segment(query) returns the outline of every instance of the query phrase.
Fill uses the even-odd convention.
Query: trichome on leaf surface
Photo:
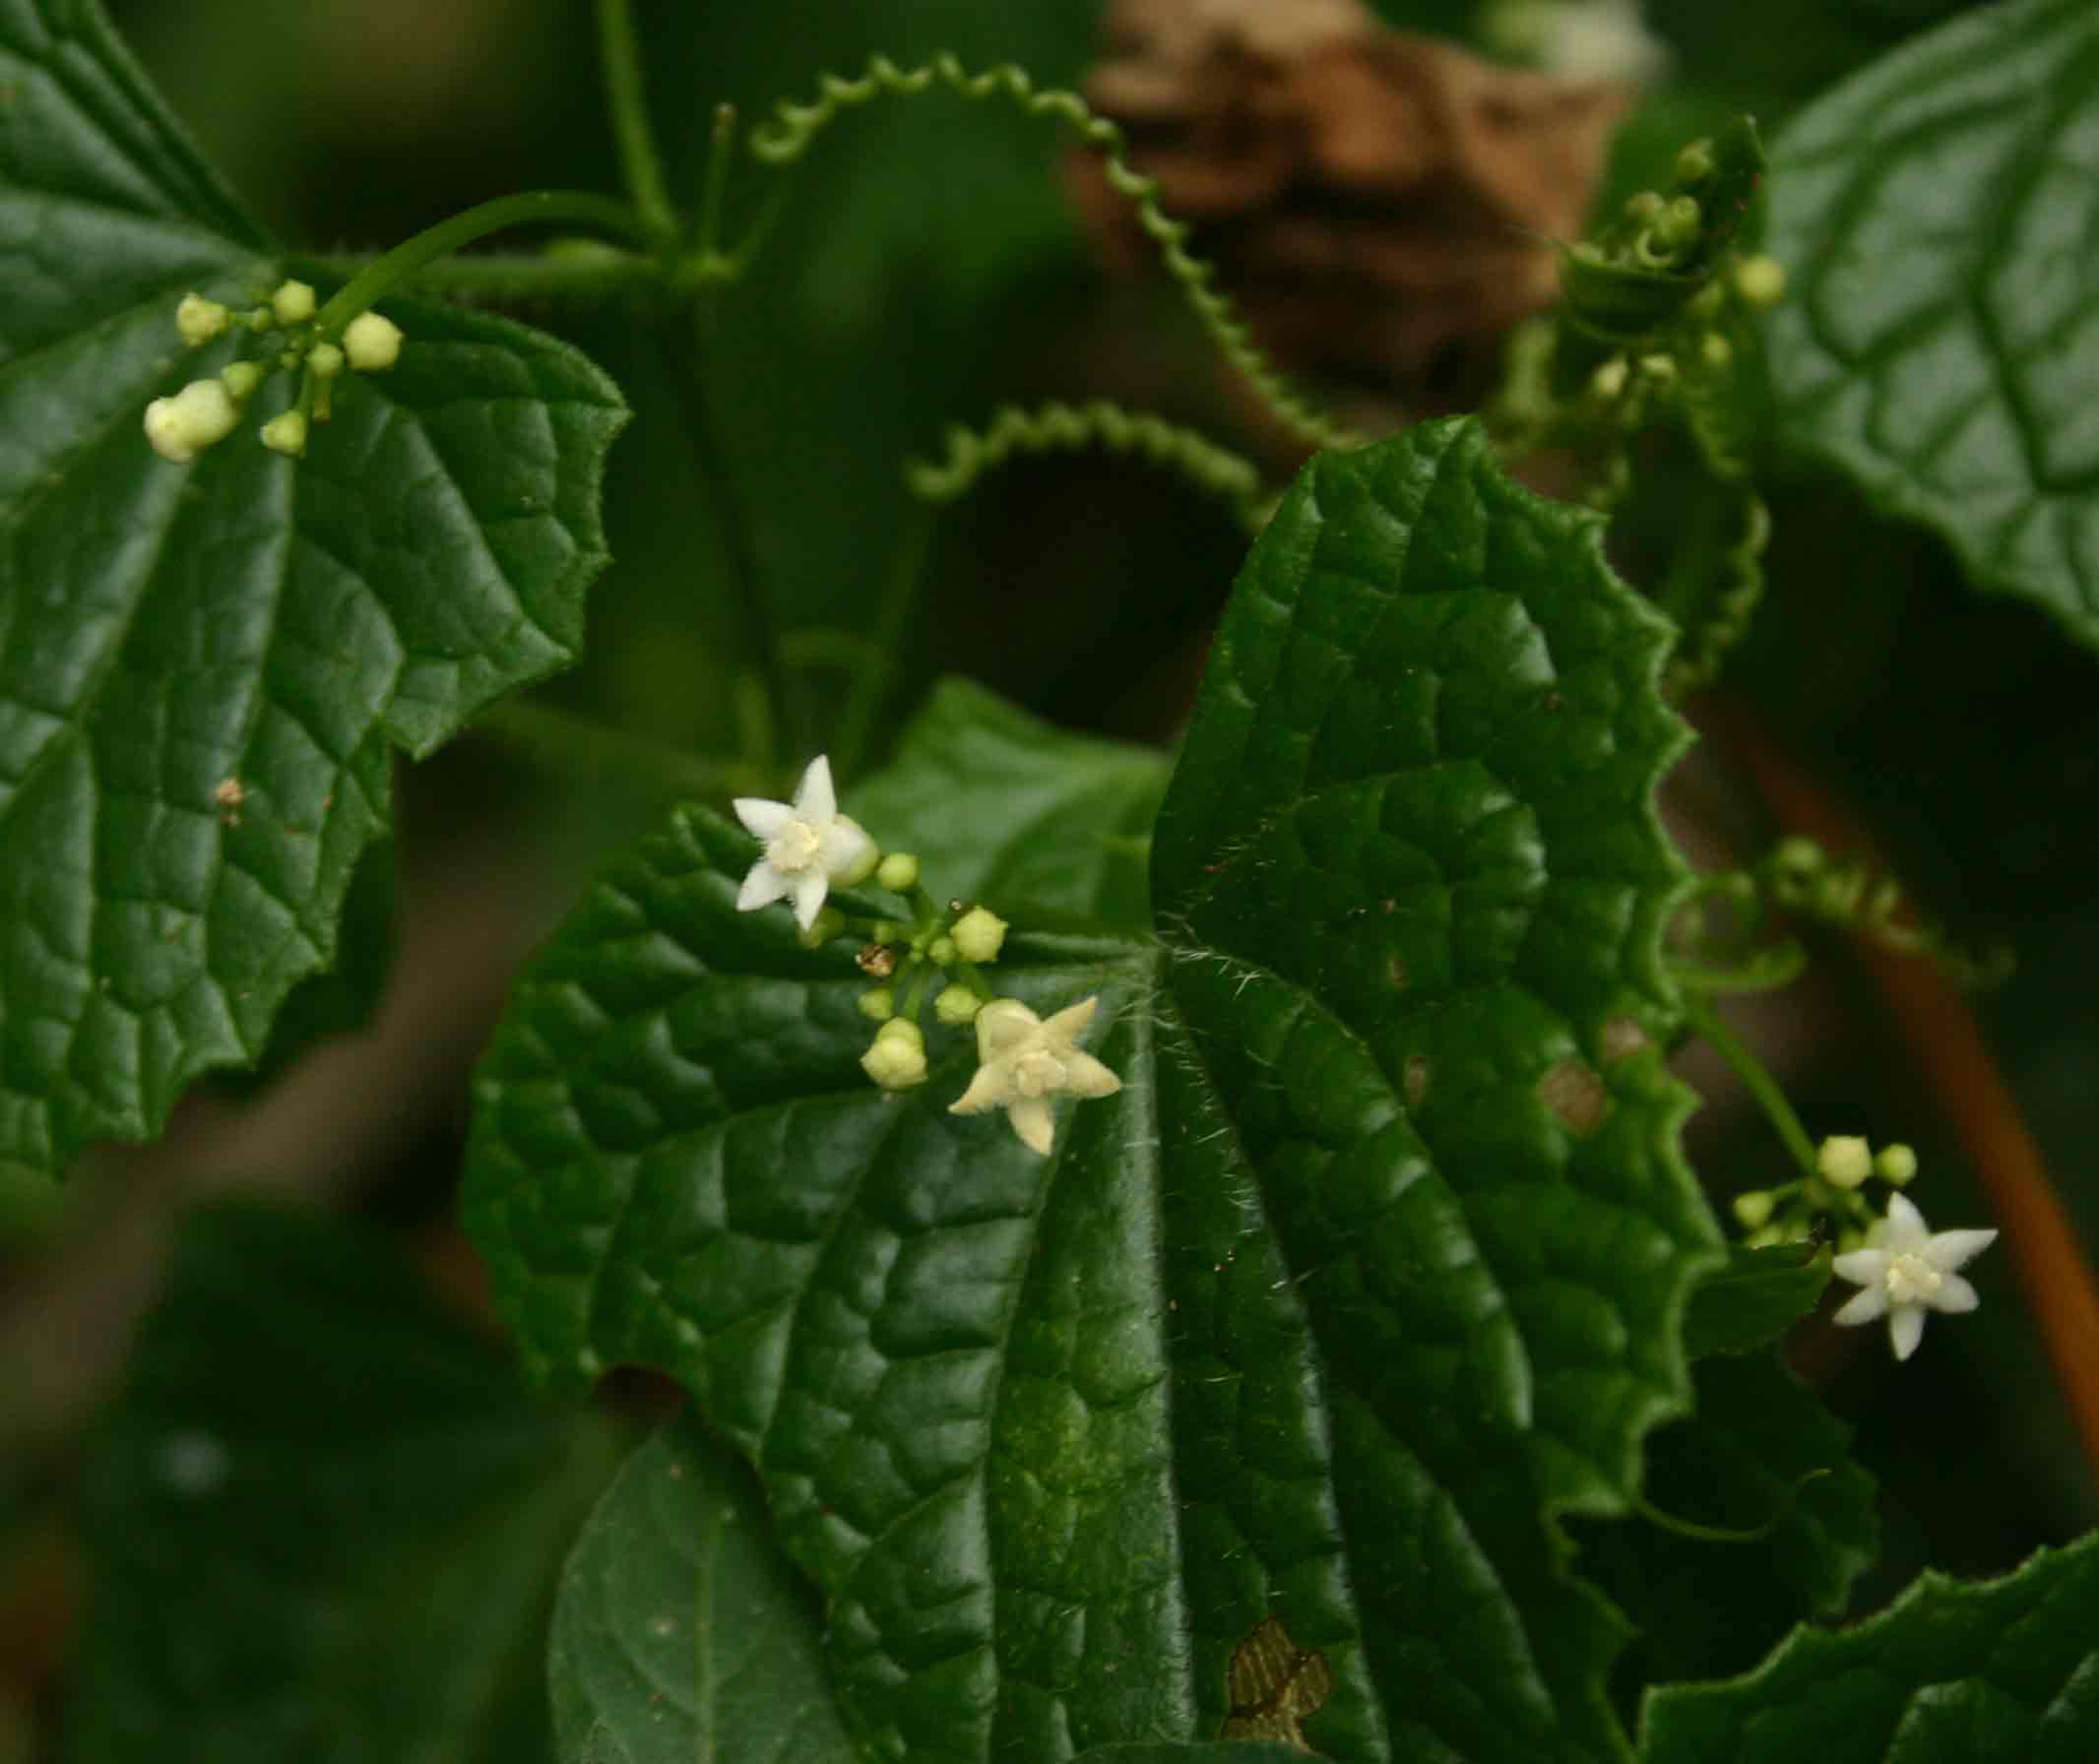
[[[415,23],[417,54],[375,62],[369,10],[264,21],[201,0],[134,19],[170,107],[94,0],[0,0],[0,1757],[904,1764],[1622,1764],[2078,1760],[2099,1753],[2099,1317],[2076,1183],[2050,1184],[2015,1095],[2066,1173],[2088,1144],[2088,1076],[2091,891],[1958,859],[1984,796],[2046,830],[2099,807],[2074,743],[2092,627],[2099,15],[2068,0],[1776,11],[1754,33],[1622,0],[808,9],[807,18],[510,0]],[[415,198],[338,210],[326,119],[364,115],[368,170],[440,138],[400,93],[554,92],[591,35],[605,107],[547,132],[517,194],[421,163]],[[1986,720],[2004,775],[1905,820],[1857,755],[1924,777]],[[240,43],[261,94],[199,116],[185,50]],[[1848,1056],[1868,976],[1932,1087]],[[268,100],[268,45],[343,74],[300,117]],[[2056,684],[1968,714],[1956,684],[1988,668]]]

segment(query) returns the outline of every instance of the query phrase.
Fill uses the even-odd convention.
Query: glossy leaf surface
[[[626,1360],[669,1370],[760,1468],[786,1546],[829,1598],[828,1660],[856,1743],[876,1758],[1061,1760],[1098,1743],[1222,1732],[1257,1643],[1301,1690],[1289,1717],[1330,1758],[1609,1759],[1624,1752],[1602,1683],[1622,1626],[1568,1571],[1555,1512],[1623,1513],[1633,1497],[1640,1434],[1687,1394],[1677,1335],[1687,1286],[1717,1258],[1715,1233],[1675,1147],[1685,1100],[1657,1056],[1674,1015],[1657,937],[1682,881],[1649,800],[1683,736],[1654,689],[1667,633],[1601,562],[1595,518],[1536,500],[1501,477],[1477,427],[1456,422],[1313,463],[1260,538],[1234,595],[1153,849],[1158,934],[1017,934],[992,976],[1041,1012],[1098,994],[1090,1049],[1123,1078],[1116,1097],[1060,1107],[1052,1156],[1029,1154],[999,1117],[949,1114],[976,1061],[969,1035],[928,1033],[929,1082],[897,1098],[873,1090],[857,1063],[869,1038],[850,950],[801,950],[787,913],[732,911],[752,842],[705,810],[685,809],[616,863],[527,976],[479,1079],[467,1211],[533,1370],[571,1385]],[[929,845],[946,807],[932,788],[926,825],[881,829],[890,847]]]
[[[765,1503],[748,1469],[729,1458],[696,1421],[668,1424],[632,1456],[588,1521],[562,1574],[548,1658],[558,1752],[565,1764],[852,1764],[855,1757],[830,1691],[819,1650],[820,1623],[815,1598],[773,1543]]]
[[[2099,12],[2085,0],[2013,0],[1965,14],[1896,49],[1807,107],[1775,145],[1769,247],[1791,271],[1795,290],[1771,317],[1769,356],[1785,422],[1795,440],[1838,465],[1878,503],[1933,527],[1953,543],[1977,585],[2021,596],[2048,610],[2084,643],[2099,645],[2099,283],[2092,275],[2092,239],[2099,226]]]
[[[339,1223],[243,1204],[211,1208],[185,1223],[167,1295],[137,1343],[131,1378],[87,1467],[85,1529],[94,1594],[70,1677],[71,1750],[79,1764],[224,1764],[225,1760],[444,1759],[450,1764],[526,1764],[548,1755],[542,1645],[554,1575],[577,1525],[616,1459],[616,1444],[599,1422],[547,1413],[519,1390],[503,1351],[442,1309],[392,1248]]]
[[[875,839],[895,848],[890,828],[913,828],[909,848],[921,855],[923,880],[938,896],[985,900],[1005,915],[1013,910],[1083,916],[1124,927],[1147,923],[1146,882],[1149,836],[1171,768],[1169,757],[1146,748],[1065,734],[968,681],[944,680],[902,737],[893,764],[848,802]]]
[[[248,421],[187,469],[157,457],[141,429],[148,401],[227,365],[236,343],[183,347],[172,315],[188,289],[248,305],[282,275],[269,247],[154,98],[92,3],[0,0],[0,267],[10,293],[0,312],[0,1160],[50,1169],[94,1138],[151,1136],[185,1083],[209,1068],[254,1062],[286,993],[336,955],[338,914],[359,853],[388,827],[390,752],[426,753],[482,705],[572,661],[581,637],[583,590],[604,559],[597,495],[604,453],[624,415],[615,388],[565,345],[494,318],[408,304],[393,309],[411,341],[391,374],[350,377],[302,464],[261,448],[255,427],[290,398],[288,375],[258,394]]]
[[[1824,1764],[2072,1764],[2099,1754],[2099,1537],[2063,1549],[2040,1552],[2009,1577],[1977,1585],[1928,1571],[1886,1611],[1845,1632],[1799,1629],[1756,1670],[1730,1682],[1664,1687],[1651,1694],[1643,1716],[1643,1758],[1650,1764],[1792,1764],[1809,1755]]]

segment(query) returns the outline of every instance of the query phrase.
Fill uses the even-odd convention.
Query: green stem
[[[717,106],[711,132],[703,185],[702,201],[693,256],[703,271],[713,271],[727,262],[719,248],[728,170],[735,136],[736,112],[733,105],[725,101]]]
[[[894,554],[871,639],[871,660],[855,679],[830,743],[836,772],[854,779],[870,758],[877,720],[887,702],[910,616],[916,602],[933,527],[931,506],[913,498],[905,507],[904,530]]]
[[[591,300],[654,290],[663,283],[663,270],[653,258],[608,247],[574,257],[513,253],[492,253],[437,260],[400,279],[403,284],[424,292],[501,300],[566,299]],[[293,265],[333,284],[350,281],[379,260],[371,253],[300,254]]]
[[[771,617],[753,543],[730,471],[729,456],[721,444],[707,389],[710,383],[696,313],[680,306],[667,315],[659,334],[669,370],[669,380],[731,579],[730,596],[742,622],[745,651],[771,712],[764,750],[744,756],[762,771],[771,772],[779,749],[797,753],[797,721],[788,695],[779,638]]]
[[[1818,1176],[1818,1164],[1815,1149],[1794,1109],[1771,1075],[1706,1001],[1686,990],[1682,1007],[1686,1022],[1714,1047],[1763,1109],[1778,1134],[1808,1176]]]
[[[633,239],[647,240],[631,207],[619,200],[588,192],[539,191],[515,194],[477,205],[415,234],[367,265],[322,306],[317,316],[319,340],[337,342],[349,323],[407,279],[478,238],[524,225],[574,223]]]
[[[649,124],[638,43],[628,0],[598,0],[602,69],[625,184],[648,237],[661,249],[674,244],[681,230]]]
[[[668,795],[714,802],[737,793],[755,793],[765,788],[765,777],[742,764],[711,760],[573,713],[540,699],[512,698],[493,705],[476,720],[474,728],[558,770],[594,775],[610,772],[645,775],[655,780]]]

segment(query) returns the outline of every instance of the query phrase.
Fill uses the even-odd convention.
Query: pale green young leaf
[[[1899,47],[1810,105],[1783,131],[1774,152],[1769,248],[1790,270],[1794,290],[1771,318],[1768,354],[1785,423],[1795,441],[1836,464],[1880,504],[1932,527],[1952,542],[1978,586],[2016,595],[2046,609],[2082,643],[2099,647],[2099,281],[2092,273],[2091,241],[2099,224],[2099,9],[2086,0],[2009,0],[1961,15]]]
[[[2013,1574],[1993,1582],[1967,1583],[1928,1571],[1887,1611],[1845,1631],[1799,1629],[1753,1671],[1723,1683],[1661,1686],[1649,1695],[1642,1716],[1643,1764],[1795,1764],[1808,1757],[1823,1764],[2075,1764],[2099,1755],[2099,1538],[2088,1537],[2064,1549],[2039,1552]]]
[[[855,1757],[824,1672],[816,1598],[774,1544],[762,1494],[749,1471],[688,1418],[667,1426],[633,1455],[588,1520],[562,1574],[552,1626],[549,1665],[557,1753],[563,1764],[854,1764]]]
[[[1655,690],[1668,632],[1603,564],[1596,517],[1539,501],[1502,477],[1476,424],[1442,423],[1309,467],[1256,544],[1229,607],[1153,848],[1154,934],[1016,933],[990,977],[1043,1012],[1098,995],[1090,1049],[1122,1077],[1117,1096],[1060,1107],[1052,1156],[1027,1152],[1000,1117],[950,1114],[976,1061],[967,1032],[928,1032],[929,1081],[899,1097],[874,1090],[857,1063],[870,1036],[849,948],[800,949],[788,914],[732,910],[753,842],[705,810],[685,809],[614,864],[525,978],[479,1078],[466,1211],[532,1370],[572,1385],[623,1361],[668,1370],[759,1469],[786,1547],[825,1591],[829,1670],[862,1754],[922,1764],[1059,1759],[1113,1741],[1216,1738],[1234,1712],[1234,1662],[1254,1641],[1304,1667],[1291,1722],[1335,1760],[1613,1760],[1626,1753],[1603,1685],[1622,1625],[1570,1571],[1555,1513],[1628,1510],[1643,1431],[1686,1405],[1681,1311],[1718,1237],[1675,1145],[1686,1099],[1659,1057],[1675,1016],[1658,936],[1684,881],[1649,799],[1684,736]]]
[[[624,414],[615,388],[566,346],[504,321],[405,303],[392,309],[411,339],[397,369],[341,385],[335,416],[297,465],[260,447],[256,426],[291,397],[288,379],[264,390],[245,424],[187,469],[156,456],[141,427],[147,403],[228,363],[235,342],[184,348],[173,312],[189,289],[247,305],[283,276],[282,260],[213,176],[129,62],[93,0],[0,0],[0,1162],[54,1170],[90,1139],[152,1135],[180,1090],[203,1070],[256,1061],[286,992],[336,956],[338,915],[359,853],[387,829],[391,752],[426,753],[486,703],[572,661],[582,636],[582,592],[604,558],[597,509],[602,459]]]

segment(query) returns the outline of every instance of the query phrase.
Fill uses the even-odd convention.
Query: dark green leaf
[[[556,1565],[617,1452],[603,1425],[547,1414],[518,1391],[504,1353],[436,1307],[423,1285],[390,1250],[337,1223],[244,1206],[222,1206],[185,1223],[169,1292],[137,1343],[131,1378],[87,1468],[86,1524],[94,1592],[68,1697],[78,1764],[299,1759],[315,1764],[419,1758],[524,1764],[547,1755],[542,1641]]]
[[[823,1670],[817,1602],[774,1544],[762,1492],[751,1476],[689,1418],[666,1427],[634,1454],[589,1519],[563,1573],[552,1626],[550,1675],[558,1755],[567,1764],[852,1764],[855,1758]]]
[[[852,810],[885,847],[918,851],[926,886],[945,898],[983,899],[1003,913],[1011,906],[1130,926],[1148,923],[1146,885],[1150,832],[1170,770],[1169,758],[1150,749],[1065,734],[968,681],[945,680],[907,730],[890,765],[851,799]]]
[[[1950,539],[1978,586],[2019,595],[2049,610],[2085,644],[2099,645],[2099,284],[2090,273],[2090,241],[2098,224],[2099,11],[2086,0],[2012,0],[1959,17],[1890,53],[1809,107],[1775,147],[1770,248],[1793,272],[1796,291],[1771,318],[1769,354],[1784,420],[1797,442],[1835,463],[1884,507],[1927,524]]]
[[[1876,1544],[1874,1481],[1848,1455],[1848,1430],[1827,1414],[1813,1391],[1768,1352],[1704,1359],[1694,1367],[1695,1413],[1651,1434],[1647,1451],[1646,1513],[1627,1522],[1584,1527],[1580,1561],[1640,1630],[1621,1667],[1618,1681],[1632,1686],[1746,1670],[1802,1616],[1836,1617],[1843,1611],[1853,1579],[1874,1560]],[[1751,1535],[1737,1542],[1702,1539],[1673,1528],[1671,1522]]]
[[[265,241],[211,176],[122,53],[95,6],[77,0],[0,0],[0,264],[9,291],[0,319],[0,1160],[54,1169],[88,1139],[151,1135],[185,1083],[209,1068],[253,1063],[286,993],[336,955],[338,914],[359,852],[387,828],[390,750],[426,753],[483,704],[571,661],[581,637],[583,590],[604,559],[597,513],[600,466],[623,413],[615,388],[565,346],[497,319],[402,304],[410,345],[391,375],[354,377],[299,466],[261,448],[254,426],[290,398],[288,379],[260,394],[250,421],[188,469],[158,459],[141,429],[147,402],[226,364],[236,343],[182,348],[172,314],[187,289],[248,303],[282,274]]]
[[[1695,1360],[1715,1354],[1742,1354],[1776,1343],[1797,1320],[1814,1307],[1830,1276],[1830,1253],[1826,1247],[1809,1251],[1806,1244],[1755,1248],[1731,1247],[1726,1266],[1707,1275],[1692,1292],[1684,1323],[1684,1351]]]
[[[1755,1671],[1727,1683],[1663,1686],[1650,1694],[1643,1715],[1643,1758],[1650,1764],[1793,1764],[1807,1757],[1825,1764],[2075,1764],[2099,1754],[2099,1538],[2088,1537],[2065,1549],[2039,1552],[2014,1573],[1995,1582],[1965,1583],[1929,1571],[1882,1614],[1844,1632],[1799,1629]]]
[[[1677,1322],[1717,1236],[1675,1147],[1685,1100],[1658,1056],[1675,1015],[1657,940],[1683,877],[1649,801],[1683,735],[1655,693],[1666,632],[1601,562],[1596,517],[1539,502],[1501,477],[1476,425],[1441,424],[1308,468],[1255,547],[1227,615],[1153,852],[1162,938],[1015,937],[993,976],[1042,1011],[1099,993],[1094,1051],[1124,1078],[1118,1097],[1064,1108],[1052,1158],[1026,1153],[999,1119],[949,1114],[975,1061],[967,1035],[929,1035],[930,1082],[898,1099],[867,1086],[851,953],[801,950],[787,914],[731,911],[752,843],[703,810],[686,809],[613,867],[526,977],[480,1077],[467,1210],[532,1368],[564,1383],[633,1360],[675,1374],[764,1475],[785,1544],[830,1595],[830,1667],[858,1743],[876,1757],[1054,1759],[1120,1738],[1217,1736],[1234,1710],[1234,1657],[1263,1634],[1308,1662],[1293,1718],[1330,1758],[1607,1759],[1623,1753],[1602,1681],[1621,1630],[1603,1601],[1568,1575],[1554,1511],[1623,1512],[1635,1495],[1639,1435],[1686,1401]]]
[[[1198,1742],[1117,1743],[1094,1748],[1080,1755],[1074,1764],[1302,1764],[1306,1755],[1303,1749],[1273,1742],[1214,1741]]]

